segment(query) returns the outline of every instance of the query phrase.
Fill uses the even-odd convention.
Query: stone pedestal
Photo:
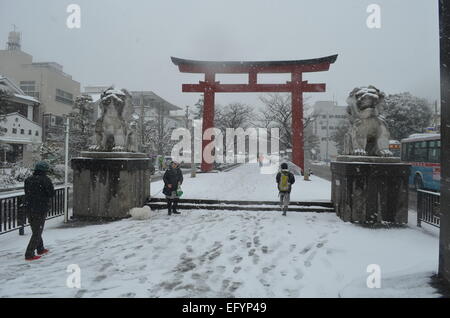
[[[410,171],[410,166],[401,162],[399,158],[393,158],[350,156],[338,156],[337,161],[331,162],[332,180],[332,200],[337,214],[342,220],[359,223],[378,223],[387,222],[397,224],[405,224],[408,220],[408,179]]]
[[[130,209],[134,207],[142,207],[150,195],[150,177],[151,161],[146,155],[141,153],[97,152],[82,152],[81,157],[72,159],[71,164],[73,171],[73,217],[78,218],[111,219],[117,219],[127,217]]]

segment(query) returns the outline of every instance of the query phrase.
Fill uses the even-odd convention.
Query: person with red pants
[[[50,198],[54,196],[54,187],[47,173],[50,169],[48,163],[41,161],[36,164],[33,175],[27,178],[24,185],[25,195],[25,205],[27,210],[27,214],[32,232],[32,235],[26,250],[25,257],[26,260],[35,260],[40,258],[43,254],[48,253],[48,249],[45,249],[42,238],[42,234],[47,214],[50,207]],[[36,250],[38,255],[34,255]]]

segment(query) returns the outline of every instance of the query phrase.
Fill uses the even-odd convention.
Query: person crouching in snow
[[[168,170],[164,174],[163,179],[164,183],[164,187],[163,192],[166,196],[167,201],[168,205],[168,215],[175,214],[179,214],[181,213],[176,211],[179,198],[177,194],[178,187],[182,184],[183,180],[183,176],[177,162],[172,161]]]
[[[282,208],[283,212],[283,216],[286,216],[286,214],[290,200],[290,195],[292,184],[296,183],[295,182],[295,178],[293,174],[289,172],[287,163],[281,163],[281,170],[276,176],[276,181],[278,185],[279,194],[280,198],[280,204]]]
[[[37,256],[49,252],[44,247],[42,236],[45,220],[50,207],[50,198],[54,196],[54,187],[50,179],[46,174],[50,169],[49,164],[43,161],[36,164],[33,175],[27,178],[24,183],[25,200],[26,210],[32,232],[32,235],[26,250],[25,257],[26,260],[35,260],[40,258],[42,256]],[[34,255],[36,250],[38,255]]]

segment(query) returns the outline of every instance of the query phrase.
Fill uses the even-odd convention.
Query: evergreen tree
[[[429,126],[432,118],[432,112],[427,101],[424,99],[416,97],[407,92],[406,93],[394,94],[390,95],[385,98],[386,104],[386,108],[384,114],[390,133],[391,139],[400,140],[407,137],[412,134],[423,132],[425,128]]]
[[[79,155],[81,151],[87,150],[90,144],[94,134],[94,130],[95,124],[93,120],[93,106],[92,97],[88,95],[83,95],[75,98],[72,112],[70,114],[71,120],[69,140],[69,157],[71,158]]]

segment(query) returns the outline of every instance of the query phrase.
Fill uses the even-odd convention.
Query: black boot
[[[284,207],[283,210],[283,211],[282,215],[285,216],[286,216],[287,208],[288,207]]]
[[[173,207],[172,212],[174,214],[182,214],[176,210],[178,204],[178,200],[176,198],[173,203]]]
[[[169,198],[167,201],[168,215],[171,215],[172,211],[172,202]]]

